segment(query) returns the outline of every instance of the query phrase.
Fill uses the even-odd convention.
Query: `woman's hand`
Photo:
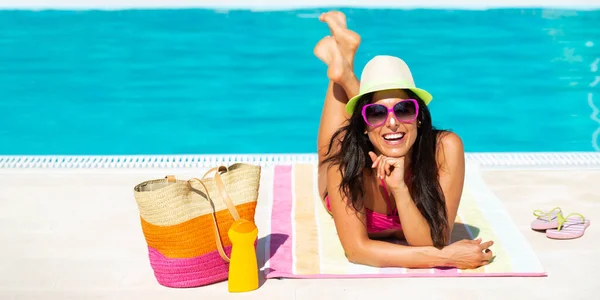
[[[492,241],[481,243],[481,238],[474,240],[462,240],[449,245],[442,249],[443,256],[448,259],[450,266],[462,269],[472,269],[489,264],[493,257],[492,251],[488,248],[493,245]]]
[[[406,187],[404,172],[404,157],[397,158],[393,158],[382,155],[378,156],[370,150],[369,155],[373,162],[372,167],[376,174],[379,179],[384,179],[387,187],[394,191],[405,189]]]

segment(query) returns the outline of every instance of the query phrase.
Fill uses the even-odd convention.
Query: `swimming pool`
[[[0,11],[0,155],[173,154],[264,153],[315,153],[317,129],[326,85],[325,66],[312,55],[312,47],[329,30],[315,18],[325,9],[262,12],[195,10],[41,11]],[[432,113],[437,126],[454,130],[461,135],[468,152],[599,151],[600,137],[600,96],[598,92],[600,55],[600,11],[564,11],[548,9],[505,9],[482,11],[430,10],[342,9],[349,17],[349,26],[363,35],[363,43],[357,56],[357,73],[372,55],[389,54],[403,57],[412,68],[417,84],[433,92]]]

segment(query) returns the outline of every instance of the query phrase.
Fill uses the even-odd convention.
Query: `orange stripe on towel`
[[[211,215],[207,214],[195,218],[177,225],[169,226],[158,226],[151,224],[140,218],[143,232],[148,246],[152,247],[168,258],[191,258],[206,254],[216,250],[216,243],[214,235],[214,227]],[[216,218],[219,225],[219,231],[223,247],[232,246],[227,233],[234,220],[227,209],[216,212]],[[257,202],[250,202],[236,206],[241,218],[254,221],[254,212]]]

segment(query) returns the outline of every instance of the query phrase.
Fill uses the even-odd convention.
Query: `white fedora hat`
[[[360,82],[360,89],[359,94],[351,98],[346,105],[346,110],[349,114],[353,113],[356,103],[363,95],[374,92],[393,89],[408,89],[413,91],[427,106],[433,98],[430,93],[423,89],[416,87],[410,70],[407,64],[401,59],[397,57],[385,55],[378,55],[369,61],[365,66],[362,72]]]

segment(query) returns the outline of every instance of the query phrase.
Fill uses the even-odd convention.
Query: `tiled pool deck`
[[[549,276],[538,278],[447,278],[288,280],[267,280],[258,291],[241,295],[228,294],[226,282],[200,288],[179,290],[162,287],[156,283],[148,263],[145,244],[136,216],[137,208],[132,197],[132,187],[141,181],[170,173],[182,176],[198,176],[206,168],[216,164],[243,161],[265,165],[294,162],[314,163],[315,155],[207,156],[115,157],[0,157],[0,299],[239,299],[334,299],[381,299],[395,297],[406,299],[546,299],[590,297],[600,291],[596,270],[600,269],[600,262],[597,258],[600,245],[600,230],[596,223],[600,216],[600,152],[584,153],[495,153],[467,154],[467,161],[480,165],[483,177],[494,193],[500,198],[516,224],[537,253]],[[533,209],[549,208],[560,205],[565,212],[580,212],[593,221],[582,238],[568,241],[551,240],[529,229]]]

